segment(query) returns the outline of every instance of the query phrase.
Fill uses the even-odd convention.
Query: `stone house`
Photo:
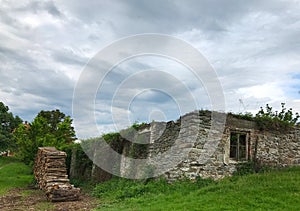
[[[233,174],[238,163],[250,161],[255,161],[265,165],[277,166],[284,167],[282,166],[300,165],[300,127],[293,127],[283,130],[279,128],[264,130],[260,130],[255,121],[251,121],[239,118],[233,115],[220,113],[215,113],[208,111],[195,111],[180,117],[177,121],[163,122],[153,122],[150,124],[144,125],[132,134],[132,128],[120,132],[121,136],[114,144],[117,156],[113,156],[111,153],[100,157],[99,148],[95,146],[89,156],[91,160],[96,161],[111,163],[112,168],[103,170],[94,164],[91,170],[91,177],[99,181],[103,178],[107,179],[111,178],[111,173],[124,177],[131,178],[144,178],[147,172],[147,176],[164,176],[170,181],[178,179],[187,178],[193,179],[197,177],[219,179]],[[133,141],[129,141],[128,133],[134,136]]]

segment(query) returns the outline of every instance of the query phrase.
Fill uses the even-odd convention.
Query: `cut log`
[[[66,167],[65,160],[67,156],[65,152],[59,151],[53,147],[41,147],[38,151],[35,162],[34,170],[34,174],[40,189],[44,190],[49,201],[57,202],[60,201],[72,201],[79,200],[80,189],[75,187],[69,183]]]

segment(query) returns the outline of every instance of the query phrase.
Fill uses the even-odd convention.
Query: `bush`
[[[285,107],[285,103],[281,103],[281,112],[275,111],[272,110],[274,109],[267,104],[266,103],[266,108],[264,109],[261,107],[260,111],[256,114],[255,119],[256,122],[259,128],[259,129],[263,130],[268,129],[274,129],[278,130],[280,129],[285,130],[291,127],[296,125],[300,117],[299,113],[297,113],[293,114],[293,112],[292,108],[288,109],[288,111]]]
[[[102,135],[102,138],[108,143],[110,143],[114,141],[120,140],[120,133],[109,133]]]
[[[263,130],[269,130],[267,129],[283,131],[288,129],[296,125],[300,125],[298,121],[300,118],[299,112],[294,114],[292,108],[289,109],[285,108],[285,103],[281,103],[281,111],[273,111],[273,108],[266,104],[265,110],[262,106],[258,112],[254,117],[251,112],[250,114],[249,112],[236,114],[232,113],[228,114],[232,116],[239,119],[242,119],[256,122],[258,129]]]

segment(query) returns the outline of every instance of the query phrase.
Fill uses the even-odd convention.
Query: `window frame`
[[[251,153],[250,150],[251,146],[250,145],[250,132],[248,131],[243,131],[231,130],[229,136],[229,152],[228,157],[229,155],[229,160],[232,162],[246,162],[249,160],[250,160]],[[245,149],[245,157],[241,159],[240,157],[239,159],[240,141],[240,136],[245,136],[245,145],[243,145]],[[234,157],[231,156],[232,145],[231,143],[233,134],[237,136],[237,142],[235,146],[236,148],[236,153]]]

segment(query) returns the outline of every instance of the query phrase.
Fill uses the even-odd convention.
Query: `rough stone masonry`
[[[143,135],[148,134],[149,140],[147,156],[149,159],[168,151],[175,143],[175,139],[181,139],[190,144],[189,137],[197,137],[192,146],[187,145],[189,152],[187,156],[175,166],[167,171],[162,175],[171,181],[177,179],[188,178],[193,179],[197,177],[218,179],[232,175],[236,168],[236,164],[249,161],[255,160],[265,165],[278,166],[282,167],[296,165],[300,165],[300,127],[292,127],[285,131],[275,129],[265,130],[260,130],[257,126],[255,122],[238,118],[232,115],[227,115],[225,127],[220,131],[211,131],[212,117],[212,112],[208,111],[194,111],[183,116],[175,122],[171,121],[166,123],[162,122],[154,122],[143,128],[138,130],[138,134]],[[120,171],[126,175],[126,171],[131,171],[131,163],[121,163],[126,161],[121,159],[120,167]],[[166,159],[171,163],[176,158],[176,154],[173,154]],[[167,163],[162,162],[161,164],[157,163],[155,169],[163,168]],[[123,149],[123,155],[128,156],[128,147]],[[209,152],[211,143],[214,143],[215,149]],[[189,120],[189,124],[181,125],[184,120]],[[206,157],[205,162],[201,162],[201,156]],[[208,136],[210,132],[215,133],[215,136]],[[136,171],[137,175],[142,172]],[[187,135],[184,131],[189,131]]]
[[[131,129],[120,132],[121,136],[120,140],[116,140],[118,147],[117,153],[123,155],[119,158],[114,158],[110,155],[102,161],[111,163],[115,172],[122,176],[129,176],[132,178],[140,178],[158,172],[166,166],[176,163],[161,174],[170,181],[185,178],[195,179],[197,177],[218,179],[231,175],[235,172],[237,164],[254,160],[264,165],[278,166],[280,167],[296,165],[300,165],[300,126],[291,127],[286,130],[281,130],[272,128],[261,130],[254,121],[245,120],[229,114],[226,117],[225,125],[218,130],[212,129],[212,112],[199,110],[192,112],[180,117],[177,121],[161,122],[153,122],[138,129],[135,134],[135,143],[129,142],[123,134],[128,134],[132,132]],[[179,143],[182,150],[186,145],[187,156],[178,159],[179,152],[165,153],[175,146]],[[150,165],[148,169],[139,166],[139,163],[129,159],[124,159],[127,157],[148,159]],[[94,164],[91,171],[94,179],[100,178],[104,171]],[[99,159],[99,150],[95,146],[91,154],[94,155],[94,161]],[[155,163],[151,165],[152,160],[158,156],[162,157],[164,161]],[[76,163],[76,159],[72,159],[72,166]],[[142,153],[135,154],[139,148]],[[137,144],[141,139],[144,144]],[[214,119],[218,122],[218,117]],[[73,153],[72,157],[77,154]],[[189,124],[182,124],[185,122]]]

